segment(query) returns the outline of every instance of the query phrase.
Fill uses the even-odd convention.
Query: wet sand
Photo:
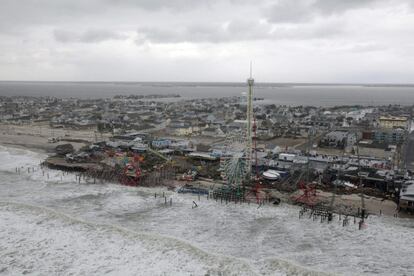
[[[70,143],[77,149],[85,145],[85,143],[63,141],[55,143],[49,143],[48,139],[53,137],[55,138],[60,137],[64,139],[79,139],[91,142],[95,141],[95,132],[92,130],[78,130],[58,129],[54,129],[43,123],[37,123],[39,124],[27,125],[16,125],[0,124],[0,144],[6,146],[23,147],[32,150],[46,152],[52,152],[57,145],[61,144]]]

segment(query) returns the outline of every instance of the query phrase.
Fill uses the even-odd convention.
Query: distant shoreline
[[[0,81],[0,96],[11,97],[15,96],[24,97],[42,97],[92,99],[108,99],[120,95],[135,95],[139,97],[146,95],[178,95],[181,97],[149,99],[156,101],[165,101],[165,102],[186,100],[215,99],[226,97],[240,97],[247,91],[246,83],[242,82],[113,82],[72,82]],[[323,107],[346,106],[373,106],[400,105],[408,106],[414,104],[414,84],[365,84],[301,83],[264,83],[256,82],[254,88],[254,97],[263,99],[260,104],[270,104],[290,106],[308,106]]]
[[[191,87],[195,86],[216,87],[229,86],[240,87],[244,87],[246,86],[245,82],[207,82],[203,81],[199,82],[195,81],[128,81],[68,81],[60,80],[56,81],[36,80],[0,80],[0,83],[36,83],[77,84],[108,84],[135,85],[166,86],[180,86]],[[370,87],[410,87],[414,88],[414,83],[341,83],[319,82],[312,83],[308,82],[256,82],[254,86],[261,87],[279,87],[302,86],[341,86]]]

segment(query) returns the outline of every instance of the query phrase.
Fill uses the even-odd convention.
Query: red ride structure
[[[120,181],[123,185],[132,186],[138,186],[142,175],[142,171],[140,167],[140,163],[141,161],[142,163],[143,159],[142,157],[138,155],[134,155],[133,160],[132,162],[127,163],[123,169],[122,173],[120,176]]]
[[[255,154],[255,168],[256,172],[255,179],[254,178],[255,184],[253,189],[254,195],[255,193],[257,203],[259,204],[263,199],[262,195],[261,194],[262,187],[260,179],[258,164],[257,151],[257,128],[256,119],[254,116],[253,128],[253,132],[254,136],[253,137],[254,143],[254,147],[253,147]]]
[[[305,205],[309,207],[313,207],[317,204],[316,191],[316,184],[311,183],[307,183],[304,181],[300,181],[298,184],[299,189],[302,191],[302,194],[292,199],[296,202],[296,203]]]

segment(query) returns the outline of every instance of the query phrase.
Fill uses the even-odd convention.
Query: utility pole
[[[310,180],[310,157],[310,151],[312,143],[312,139],[314,131],[314,127],[313,126],[309,129],[308,136],[308,141],[306,151],[307,160],[306,167],[306,183],[309,184]]]
[[[360,160],[360,155],[358,141],[357,142],[357,151],[358,165],[358,169],[359,185],[359,189],[363,188],[362,187],[361,167]],[[360,192],[361,202],[361,217],[362,223],[364,222],[365,218],[365,206],[364,195],[363,191]]]
[[[407,170],[407,162],[409,161],[407,157],[409,153],[408,154],[409,149],[409,145],[407,145],[411,142],[409,141],[411,132],[413,116],[413,114],[414,104],[410,109],[410,114],[409,116],[407,128],[404,134],[405,134],[403,143],[401,147],[402,147],[401,152],[401,167],[405,174]]]

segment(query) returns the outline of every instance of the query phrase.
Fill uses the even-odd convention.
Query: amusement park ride
[[[143,183],[143,177],[148,177],[149,174],[145,175],[141,167],[142,163],[145,162],[143,155],[135,154],[131,156],[123,156],[119,162],[122,168],[118,176],[119,180],[123,185],[132,186],[137,186]],[[151,174],[161,173],[157,171],[163,170],[167,165],[167,167],[172,164],[172,160],[166,157],[157,151],[147,147],[147,151],[159,157],[165,161],[163,165],[158,167],[154,172],[151,172]]]
[[[314,207],[317,203],[316,196],[316,184],[310,182],[310,164],[309,159],[310,151],[310,147],[312,143],[312,138],[315,132],[314,128],[310,128],[308,134],[308,141],[306,153],[307,157],[306,168],[304,172],[300,176],[297,182],[297,186],[302,193],[302,194],[298,196],[293,198],[296,203],[310,207]],[[307,178],[304,180],[302,178],[305,173]]]
[[[137,186],[139,182],[140,178],[142,174],[142,171],[140,167],[140,163],[144,161],[144,160],[143,156],[138,155],[134,155],[132,158],[131,162],[126,163],[123,172],[120,177],[120,182],[125,185],[130,186]],[[129,157],[128,159],[124,159],[129,161]]]
[[[310,146],[312,143],[312,138],[316,132],[311,128],[308,135],[307,155],[308,159],[306,165],[306,170],[302,172],[297,181],[297,186],[301,192],[301,194],[292,198],[296,203],[302,205],[303,209],[300,212],[300,217],[305,211],[311,210],[311,216],[320,216],[323,218],[327,218],[328,222],[332,220],[335,209],[334,204],[336,200],[337,192],[337,184],[333,184],[333,189],[329,204],[322,204],[317,199],[317,183],[310,181],[309,175],[310,171],[309,164]],[[357,214],[354,213],[352,216],[360,218],[359,225],[360,230],[365,224],[365,219],[367,216],[363,194],[361,191],[361,206],[358,210]],[[344,225],[348,224],[348,217],[353,214],[344,214]],[[360,163],[359,149],[357,145],[358,163],[358,172],[361,168]],[[359,188],[363,188],[362,179],[359,176]],[[338,179],[340,179],[343,172],[341,168],[338,175]],[[343,158],[346,150],[343,151],[341,162],[343,164]],[[302,178],[305,173],[306,175],[306,181]]]
[[[245,199],[252,192],[258,202],[261,200],[261,188],[258,169],[256,145],[256,122],[253,113],[253,90],[254,80],[252,76],[252,65],[250,62],[250,77],[247,79],[248,89],[246,105],[247,105],[246,116],[246,128],[245,132],[229,134],[226,138],[225,150],[230,156],[221,159],[221,167],[222,175],[226,182],[228,189],[236,193],[236,198],[241,198]],[[254,175],[252,172],[253,156],[253,151],[256,171]]]

